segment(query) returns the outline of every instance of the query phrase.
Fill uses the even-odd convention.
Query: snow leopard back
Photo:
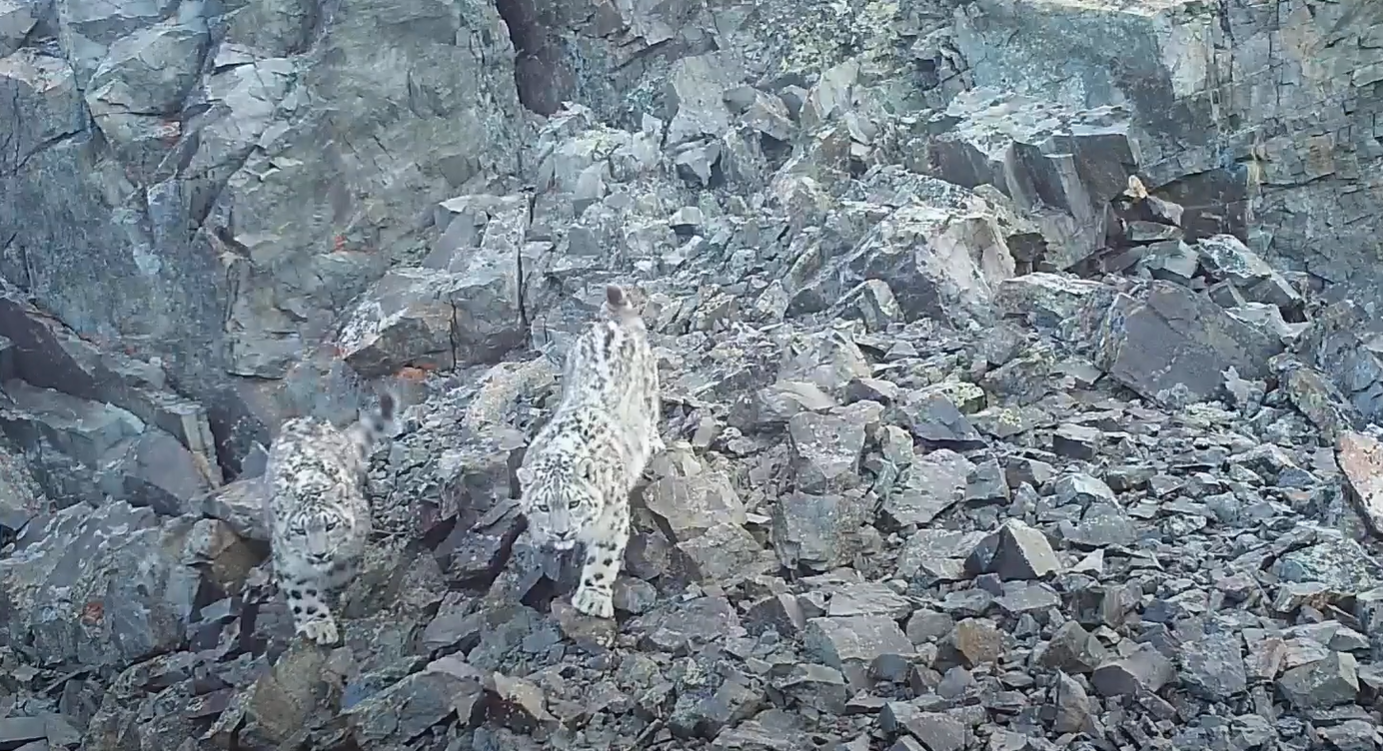
[[[660,400],[656,357],[652,350],[646,325],[621,286],[608,284],[601,316],[573,344],[565,362],[562,403],[569,408],[580,406],[600,409],[612,417],[628,450],[632,472],[641,473],[649,458],[662,447],[657,433],[660,416]]]

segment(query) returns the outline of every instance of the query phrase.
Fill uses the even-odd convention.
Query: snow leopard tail
[[[397,396],[390,391],[381,391],[378,395],[378,403],[370,408],[360,408],[358,421],[353,425],[350,434],[362,458],[370,456],[378,445],[391,439],[397,431],[397,419],[398,401]]]

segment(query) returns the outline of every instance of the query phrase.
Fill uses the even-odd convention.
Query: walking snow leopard
[[[295,632],[320,645],[332,645],[339,641],[339,628],[326,598],[336,595],[355,574],[371,531],[371,511],[364,491],[369,457],[377,445],[392,436],[397,403],[393,394],[381,394],[377,408],[360,410],[359,419],[344,430],[325,420],[308,417],[294,418],[284,422],[270,449],[265,476],[268,494],[267,510],[274,572],[279,589],[284,592],[293,619]]]
[[[580,542],[584,547],[584,564],[571,605],[582,613],[603,618],[613,618],[612,587],[618,575],[629,538],[629,495],[651,457],[665,448],[658,432],[660,404],[657,364],[648,339],[647,327],[620,286],[608,285],[601,319],[595,322],[572,343],[563,368],[562,396],[552,418],[539,432],[528,449],[517,473],[521,489],[520,507],[527,518],[530,536],[534,543],[567,551]]]

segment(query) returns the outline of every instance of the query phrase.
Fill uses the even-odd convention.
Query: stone
[[[810,618],[802,635],[806,651],[818,661],[845,674],[852,685],[856,685],[874,661],[884,655],[897,655],[905,657],[914,653],[914,646],[892,618],[876,615]]]
[[[1091,683],[1097,692],[1106,697],[1133,695],[1143,691],[1156,692],[1176,676],[1175,668],[1169,659],[1151,647],[1144,645],[1128,656],[1105,662],[1095,669],[1091,675]]]
[[[1077,622],[1069,619],[1054,632],[1049,642],[1038,651],[1035,658],[1038,665],[1059,670],[1069,674],[1089,674],[1107,662],[1109,655],[1103,645]]]
[[[1213,397],[1221,387],[1221,371],[1234,366],[1243,378],[1265,378],[1269,359],[1284,350],[1279,338],[1236,320],[1212,302],[1170,282],[1153,281],[1134,295],[1121,293],[1091,326],[1098,331],[1096,342],[1097,362],[1108,374],[1146,398],[1166,404],[1177,400],[1202,401]]]
[[[191,617],[203,578],[193,560],[183,561],[177,557],[187,543],[197,519],[185,516],[162,521],[150,507],[135,508],[122,501],[110,501],[95,509],[75,505],[31,524],[31,531],[0,564],[0,601],[4,632],[38,654],[96,666],[120,666],[176,648],[184,638],[184,625]]]
[[[951,637],[953,647],[966,664],[971,667],[996,661],[1003,655],[1004,647],[1002,634],[994,624],[986,619],[969,618],[957,622]]]
[[[1063,672],[1058,672],[1054,693],[1055,715],[1052,722],[1052,729],[1059,733],[1073,733],[1082,731],[1090,721],[1092,709],[1091,703],[1086,691],[1080,683]]]
[[[962,499],[968,484],[968,478],[974,467],[965,457],[953,451],[942,448],[917,458],[905,469],[893,491],[884,501],[883,510],[896,524],[927,524]]]
[[[1198,696],[1211,701],[1223,700],[1247,691],[1248,681],[1244,660],[1241,654],[1241,638],[1234,634],[1221,632],[1206,635],[1199,639],[1185,642],[1181,654],[1181,680]]]
[[[782,565],[794,567],[801,565],[816,571],[827,571],[852,559],[862,546],[859,530],[872,514],[872,504],[859,493],[817,495],[802,493],[794,493],[784,497],[774,506],[771,518],[771,541]]]
[[[1351,653],[1330,651],[1325,658],[1286,670],[1277,680],[1277,686],[1291,705],[1298,708],[1329,708],[1353,702],[1359,691],[1359,682],[1356,659]]]
[[[542,689],[523,679],[510,677],[494,672],[485,679],[486,705],[486,718],[519,733],[530,734],[540,728],[552,728],[559,722],[546,708]]]
[[[998,541],[994,548],[994,552],[983,572],[997,574],[1002,580],[1025,579],[1040,579],[1062,570],[1062,566],[1046,536],[1040,531],[1017,519],[1010,519],[998,532]]]
[[[819,493],[835,489],[845,489],[858,482],[858,464],[863,451],[866,434],[864,424],[839,415],[821,415],[801,412],[789,419],[788,430],[794,455],[793,466],[798,488],[804,492]]]
[[[1344,475],[1350,497],[1356,505],[1362,517],[1375,535],[1383,535],[1383,446],[1376,437],[1352,432],[1342,432],[1336,442],[1336,461]]]
[[[1212,279],[1228,281],[1250,302],[1262,303],[1279,308],[1291,308],[1300,304],[1302,300],[1300,293],[1279,273],[1233,235],[1220,234],[1200,239],[1197,244],[1201,266]]]
[[[746,520],[744,504],[728,478],[722,473],[711,471],[699,471],[686,476],[670,476],[661,478],[644,491],[644,501],[649,510],[664,520],[675,541],[687,541],[697,537],[718,524],[727,523],[733,525],[744,524]]]
[[[519,255],[527,225],[527,202],[520,197],[479,195],[448,200],[445,210],[460,215],[449,223],[436,252],[421,267],[393,270],[375,284],[342,325],[338,339],[344,360],[355,370],[368,377],[395,373],[404,367],[451,368],[494,363],[524,341],[519,263]]]

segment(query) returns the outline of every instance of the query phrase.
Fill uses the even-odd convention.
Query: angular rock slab
[[[468,196],[444,202],[438,212],[446,228],[437,248],[421,267],[393,269],[370,289],[341,328],[339,343],[345,361],[365,378],[397,372],[402,367],[449,368],[496,362],[506,353],[522,344],[528,334],[522,310],[521,252],[528,219],[527,201],[523,197]]]
[[[1350,497],[1372,533],[1377,536],[1383,536],[1383,444],[1375,437],[1349,431],[1341,434],[1336,444],[1336,461],[1345,477]]]
[[[1243,378],[1258,379],[1268,376],[1268,361],[1284,349],[1280,339],[1233,318],[1211,300],[1172,282],[1154,281],[1131,294],[1119,293],[1096,325],[1096,362],[1111,376],[1144,397],[1162,404],[1173,405],[1180,401],[1204,401],[1215,397],[1224,383],[1223,372],[1232,365]]]
[[[964,92],[951,101],[945,115],[955,123],[952,130],[935,138],[928,146],[928,160],[937,175],[968,189],[990,184],[1012,198],[1019,208],[1037,213],[1047,247],[1046,260],[1057,268],[1066,269],[1086,258],[1104,245],[1106,230],[1105,206],[1127,186],[1127,176],[1136,172],[1140,162],[1138,144],[1129,137],[1129,113],[1112,106],[1077,112],[1051,102],[981,88]]]
[[[9,557],[0,561],[0,643],[39,661],[75,663],[93,667],[115,667],[175,649],[182,643],[203,575],[181,561],[197,520],[190,516],[161,520],[151,508],[136,508],[124,502],[109,502],[96,509],[84,505],[72,506],[32,525]]]

